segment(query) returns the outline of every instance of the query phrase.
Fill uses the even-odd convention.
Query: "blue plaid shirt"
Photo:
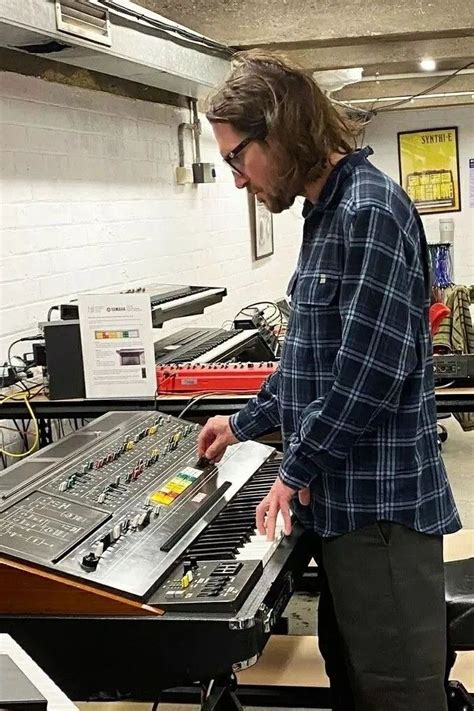
[[[281,424],[285,457],[279,474],[283,482],[296,490],[310,486],[312,506],[303,508],[295,498],[294,509],[299,519],[325,537],[342,534],[379,520],[394,521],[430,535],[455,532],[461,525],[438,448],[429,316],[430,293],[427,245],[420,217],[401,187],[366,160],[373,150],[366,148],[346,156],[335,166],[316,204],[305,202],[303,241],[296,271],[289,284],[292,306],[279,369],[266,382],[257,396],[229,421],[238,440],[251,439]]]

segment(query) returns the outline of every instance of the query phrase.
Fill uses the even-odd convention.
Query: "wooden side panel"
[[[114,615],[163,615],[162,610],[87,585],[28,565],[0,557],[0,614],[21,614]]]

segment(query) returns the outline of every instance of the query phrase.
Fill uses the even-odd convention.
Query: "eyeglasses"
[[[235,175],[242,177],[244,176],[244,167],[242,159],[238,157],[242,152],[251,142],[259,140],[264,140],[265,136],[263,134],[258,136],[251,136],[244,139],[232,150],[223,157],[223,160],[228,164]]]

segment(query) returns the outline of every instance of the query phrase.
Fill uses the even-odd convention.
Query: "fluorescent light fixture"
[[[436,62],[434,59],[426,58],[421,60],[419,64],[420,68],[424,71],[434,71],[436,68]]]

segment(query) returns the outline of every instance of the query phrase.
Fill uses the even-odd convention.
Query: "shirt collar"
[[[304,218],[308,218],[311,213],[323,211],[329,205],[345,178],[350,175],[357,166],[368,158],[374,151],[369,145],[346,155],[346,156],[339,161],[331,172],[316,202],[312,203],[307,199],[305,200],[302,213]]]

